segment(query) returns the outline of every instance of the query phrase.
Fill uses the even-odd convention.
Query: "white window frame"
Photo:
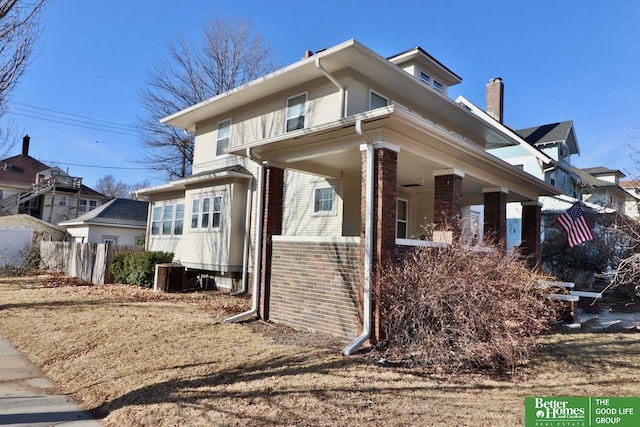
[[[285,106],[285,118],[284,129],[285,133],[292,132],[296,130],[303,129],[307,127],[308,92],[303,92],[287,98]],[[289,102],[293,99],[304,96],[304,102],[302,110],[303,110],[302,114],[294,115],[290,116],[290,112],[293,112],[293,106],[289,106]],[[297,127],[290,129],[288,124],[290,120],[299,119],[301,116],[303,119],[302,127]],[[300,104],[294,104],[296,106]],[[296,110],[297,113],[297,107]]]
[[[118,245],[118,236],[104,235],[102,237],[102,243],[107,244]]]
[[[313,203],[311,207],[313,216],[319,216],[334,215],[336,207],[336,191],[333,185],[329,184],[324,185],[318,185],[313,187],[312,199]],[[322,190],[329,190],[331,195],[331,209],[327,210],[324,209],[320,210],[316,210],[319,201],[317,197],[319,193],[317,193]],[[326,199],[320,199],[323,200],[328,200]]]
[[[429,74],[422,70],[420,70],[420,74],[419,75],[420,81],[429,86],[432,86],[432,78]]]
[[[396,201],[396,231],[395,229],[396,238],[400,238],[407,239],[409,238],[409,200],[402,198],[397,198]],[[401,203],[405,203],[405,209],[406,219],[400,219],[398,214],[399,212],[399,208]],[[400,237],[398,234],[399,225],[404,224],[405,233],[405,237]]]
[[[181,236],[184,232],[184,201],[180,200],[174,200],[161,203],[155,203],[152,209],[150,234],[155,238]],[[182,205],[182,219],[177,217],[178,207]],[[177,223],[182,220],[182,229],[180,233],[177,232]],[[168,207],[171,207],[170,218],[166,218],[165,215]]]
[[[217,125],[215,154],[216,158],[227,156],[230,154],[225,153],[224,150],[225,148],[229,147],[231,140],[231,131],[232,123],[231,119],[221,120]],[[228,124],[227,131],[227,135],[220,138],[221,130],[225,129],[221,127],[226,124]],[[225,139],[227,144],[223,146],[222,149],[220,147],[221,143],[224,144]]]
[[[67,196],[60,195],[62,196],[58,196],[58,205],[61,206],[67,206],[68,202],[68,200]]]
[[[218,231],[222,229],[223,223],[224,194],[218,193],[205,193],[194,197],[192,201],[191,222],[191,231]],[[194,227],[194,220],[196,225]],[[197,206],[196,210],[193,209]]]
[[[385,96],[373,90],[370,90],[369,97],[369,109],[371,110],[384,107],[385,106],[388,106],[390,102],[389,100],[390,99]],[[383,106],[375,107],[373,105],[373,100],[374,96],[386,101],[386,104]]]
[[[432,87],[437,91],[441,93],[444,93],[444,85],[439,80],[435,79],[433,79],[433,85]]]

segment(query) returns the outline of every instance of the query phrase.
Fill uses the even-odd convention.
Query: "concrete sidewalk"
[[[100,423],[74,403],[67,396],[51,394],[54,388],[54,384],[44,377],[39,368],[34,365],[4,337],[0,334],[0,426],[52,426],[85,427],[99,427]]]

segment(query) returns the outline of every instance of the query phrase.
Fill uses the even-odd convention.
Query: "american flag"
[[[593,240],[593,236],[580,205],[576,203],[564,213],[557,218],[556,220],[565,232],[567,235],[567,242],[570,248],[589,240]]]

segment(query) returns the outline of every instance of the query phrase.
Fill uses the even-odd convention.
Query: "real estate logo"
[[[526,397],[525,402],[525,427],[577,427],[610,426],[623,427],[640,426],[640,398],[634,397],[617,397],[613,398],[603,397]]]

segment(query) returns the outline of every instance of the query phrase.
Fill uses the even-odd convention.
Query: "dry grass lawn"
[[[480,375],[445,376],[415,370],[380,366],[368,355],[344,357],[339,353],[343,344],[319,334],[303,333],[259,322],[228,325],[220,323],[224,317],[247,308],[250,301],[220,292],[168,295],[122,285],[86,286],[70,283],[66,278],[29,277],[23,278],[0,278],[0,332],[6,336],[68,394],[108,426],[257,426],[269,425],[296,426],[512,426],[523,425],[525,396],[570,395],[599,396],[640,396],[640,370],[638,366],[640,334],[586,334],[552,335],[545,337],[540,355],[515,379],[498,379]]]

